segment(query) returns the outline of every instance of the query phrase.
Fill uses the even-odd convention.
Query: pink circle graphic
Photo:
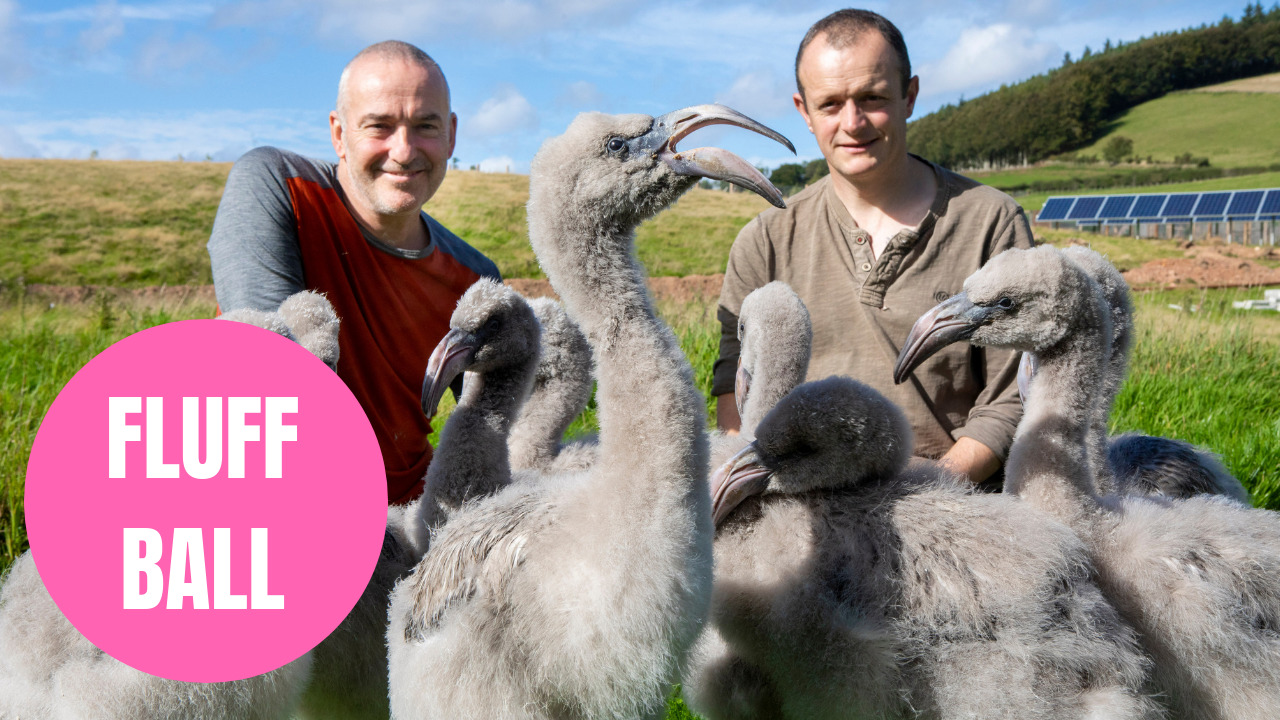
[[[288,339],[236,321],[194,320],[162,325],[125,338],[98,355],[74,376],[51,406],[33,443],[26,480],[26,517],[33,558],[49,593],[72,624],[100,649],[138,670],[173,680],[207,682],[236,680],[267,672],[298,658],[326,637],[353,607],[370,577],[380,551],[386,520],[386,483],[379,446],[363,410],[339,378],[318,359]]]

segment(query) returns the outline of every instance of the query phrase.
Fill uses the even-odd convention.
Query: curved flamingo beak
[[[761,463],[756,445],[752,443],[735,455],[714,471],[710,479],[713,507],[712,507],[714,523],[717,527],[737,506],[750,497],[761,493],[765,490],[773,472]]]
[[[649,132],[630,141],[631,152],[655,154],[679,175],[702,177],[726,181],[757,193],[779,208],[786,207],[782,194],[759,170],[735,154],[719,148],[705,147],[679,152],[675,145],[694,130],[713,124],[728,124],[753,131],[777,141],[795,153],[794,145],[781,134],[724,105],[704,104],[681,109],[655,118]]]
[[[425,415],[433,417],[445,391],[456,377],[471,364],[479,344],[478,339],[471,333],[457,329],[451,329],[434,349],[428,361],[421,392],[421,406]]]

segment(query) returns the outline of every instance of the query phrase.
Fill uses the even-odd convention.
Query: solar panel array
[[[1232,220],[1243,221],[1280,220],[1280,188],[1256,190],[1222,191],[1192,193],[1056,196],[1048,199],[1037,217],[1039,222],[1064,221],[1087,224],[1096,223],[1218,221]]]

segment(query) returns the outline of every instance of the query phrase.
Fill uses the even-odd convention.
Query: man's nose
[[[388,138],[388,158],[402,165],[409,165],[413,158],[414,150],[407,126],[401,126]]]
[[[856,132],[861,129],[867,122],[866,117],[855,100],[849,99],[845,103],[841,110],[840,117],[840,129],[848,133]]]

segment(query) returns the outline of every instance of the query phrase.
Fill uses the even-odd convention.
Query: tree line
[[[1107,130],[1108,123],[1123,111],[1176,90],[1191,89],[1280,70],[1280,3],[1265,11],[1260,2],[1248,5],[1239,21],[1226,16],[1218,23],[1114,45],[1109,40],[1100,53],[1087,48],[1077,61],[1066,55],[1062,67],[960,104],[947,106],[908,125],[908,144],[913,152],[950,168],[1020,165],[1088,145]]]

